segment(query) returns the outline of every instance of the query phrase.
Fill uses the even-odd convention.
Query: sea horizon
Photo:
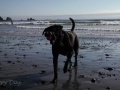
[[[27,20],[27,18],[32,18],[36,20],[47,20],[45,19],[51,20],[62,19],[66,19],[66,20],[70,18],[68,17],[71,17],[75,19],[120,19],[120,13],[98,13],[96,14],[86,14],[72,15],[30,15],[24,16],[20,15],[22,16],[17,16],[11,15],[1,16],[4,20],[8,17],[11,17],[13,21],[14,20]]]

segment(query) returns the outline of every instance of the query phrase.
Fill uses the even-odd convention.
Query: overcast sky
[[[99,13],[120,13],[120,0],[0,0],[0,16],[2,16],[4,18],[8,16],[9,16],[15,19],[19,19],[29,17],[37,18],[42,17],[40,18],[45,18],[49,16],[52,16],[48,18],[54,18],[54,16],[59,15],[63,15],[63,18],[69,16],[77,15],[81,15],[80,18],[108,18],[106,17],[115,18],[119,18],[120,16],[119,14],[110,16],[110,15],[107,14],[105,15]],[[59,17],[60,16],[56,17],[59,18]],[[91,14],[93,15],[88,15]],[[107,15],[109,16],[106,16]]]

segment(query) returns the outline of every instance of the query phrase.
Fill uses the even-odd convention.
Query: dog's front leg
[[[57,73],[58,67],[58,54],[57,53],[53,53],[53,63],[54,73],[54,77],[52,81],[52,83],[57,83],[57,79],[58,77]]]
[[[71,60],[72,54],[74,53],[70,52],[72,53],[68,53],[67,57],[67,61],[66,61],[63,69],[64,73],[66,73],[68,69],[68,65],[70,62],[70,66],[69,69],[70,69],[72,65]]]

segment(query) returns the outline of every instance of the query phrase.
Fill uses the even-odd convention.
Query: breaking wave
[[[94,31],[115,31],[113,32],[117,31],[120,31],[120,28],[115,28],[117,29],[113,28],[75,28],[75,30],[81,30]],[[16,26],[17,28],[28,29],[45,29],[47,27],[35,26]],[[72,28],[62,28],[65,30],[70,30]]]
[[[13,21],[13,24],[16,25],[50,25],[57,24],[64,25],[68,25],[72,23],[69,21],[45,21],[39,20],[41,21]],[[96,21],[84,21],[78,20],[80,21],[76,21],[76,25],[87,25],[85,26],[90,25],[120,25],[120,21],[102,21],[104,20]],[[9,25],[12,23],[9,21],[2,21],[1,23],[0,21],[0,25]]]
[[[69,20],[36,20],[32,21],[13,21],[13,24],[15,25],[11,25],[10,26],[11,22],[5,21],[1,21],[0,24],[0,35],[8,34],[21,35],[42,35],[43,30],[47,27],[54,24],[58,24],[63,25],[64,28],[62,28],[66,31],[70,31],[71,27],[71,21]],[[74,33],[75,32],[78,34],[76,35],[83,36],[115,36],[120,37],[120,20],[75,20],[76,25]]]

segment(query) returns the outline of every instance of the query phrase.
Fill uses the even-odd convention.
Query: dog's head
[[[44,29],[46,30],[43,31],[43,35],[47,38],[46,39],[50,41],[50,42],[52,45],[55,41],[60,39],[62,34],[62,30],[63,26],[59,25],[53,25],[51,26],[50,26]]]

